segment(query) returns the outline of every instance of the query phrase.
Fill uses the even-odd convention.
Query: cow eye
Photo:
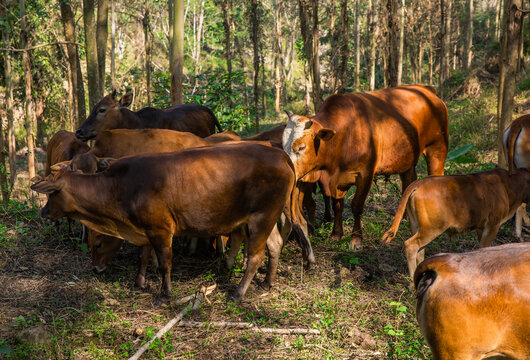
[[[297,150],[297,152],[301,152],[301,151],[305,150],[306,146],[307,145],[300,145]]]
[[[99,108],[99,113],[103,113],[107,110],[105,108],[101,108],[100,110]]]
[[[102,244],[103,243],[98,243],[95,247],[95,249],[97,249],[101,248]]]

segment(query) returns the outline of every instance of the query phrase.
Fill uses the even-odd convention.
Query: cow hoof
[[[155,298],[154,303],[155,306],[169,305],[170,301],[170,298],[166,295],[159,295]]]
[[[272,284],[268,283],[270,282],[264,281],[260,283],[259,282],[259,287],[264,290],[266,291],[270,291],[271,287],[272,289]]]
[[[333,241],[336,242],[340,241],[343,235],[341,234],[332,233],[329,239],[331,240],[329,241]]]
[[[237,303],[241,302],[242,298],[243,298],[242,295],[237,292],[235,292],[235,293],[231,295],[230,300],[232,302]]]
[[[349,243],[349,249],[353,251],[357,251],[361,250],[362,246],[361,238],[357,237],[355,237],[351,239]]]

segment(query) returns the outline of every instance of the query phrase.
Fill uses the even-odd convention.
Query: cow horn
[[[290,119],[291,118],[293,114],[289,111],[288,110],[284,110],[287,115],[289,118]]]
[[[117,90],[115,89],[114,88],[111,94],[111,97],[114,99],[116,99],[117,94]]]

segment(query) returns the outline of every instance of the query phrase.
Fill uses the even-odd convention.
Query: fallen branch
[[[250,323],[244,322],[231,322],[229,321],[211,322],[182,321],[177,325],[183,327],[202,327],[208,325],[212,325],[216,327],[230,327],[247,328],[252,330],[256,332],[268,333],[283,334],[303,334],[320,335],[320,331],[315,329],[299,328],[289,328],[285,329],[279,328],[262,328]]]
[[[167,323],[164,327],[157,332],[155,336],[141,347],[129,360],[138,360],[140,357],[149,347],[157,338],[160,338],[172,328],[176,324],[191,310],[196,310],[200,305],[203,299],[216,288],[216,285],[213,285],[207,288],[203,287],[200,292],[199,292],[194,295],[189,296],[179,300],[180,301],[187,298],[192,301],[174,318]]]
[[[193,294],[188,296],[187,296],[180,299],[173,303],[173,305],[177,305],[176,306],[184,304],[195,299],[197,295],[198,294]],[[209,295],[216,287],[215,283],[214,285],[211,286],[206,288],[205,287],[204,296],[205,296]]]

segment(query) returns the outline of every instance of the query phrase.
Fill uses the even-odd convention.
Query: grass
[[[229,296],[242,278],[244,266],[240,255],[230,275],[223,271],[219,259],[208,251],[194,257],[187,256],[186,244],[175,242],[172,278],[174,300],[193,293],[205,285],[217,284],[217,289],[199,309],[187,315],[186,319],[206,323],[202,328],[176,327],[152,345],[142,359],[208,359],[213,358],[236,359],[258,358],[291,359],[430,359],[430,352],[419,330],[415,317],[415,295],[408,290],[409,279],[402,243],[410,236],[407,221],[403,220],[396,237],[387,247],[380,244],[381,237],[391,224],[401,191],[397,175],[387,182],[377,179],[366,203],[363,221],[363,248],[357,252],[348,251],[348,236],[337,242],[328,241],[332,226],[328,223],[319,224],[312,239],[318,265],[308,273],[303,269],[300,248],[293,242],[288,242],[281,253],[277,284],[267,294],[253,283],[242,303],[229,302]],[[80,229],[76,224],[73,234],[69,233],[65,222],[58,227],[41,219],[37,212],[46,199],[21,196],[7,208],[0,208],[0,302],[0,359],[122,359],[130,356],[181,310],[184,306],[157,306],[153,303],[161,280],[151,268],[148,273],[149,290],[141,293],[132,289],[137,266],[136,249],[127,243],[104,274],[92,274],[88,249],[79,238]],[[496,162],[495,125],[490,119],[494,111],[494,93],[486,91],[478,100],[458,99],[448,104],[451,122],[451,150],[469,143],[475,144],[468,156],[478,159],[473,163],[447,163],[447,173],[466,173],[489,168]],[[426,247],[426,257],[441,252],[460,252],[478,248],[475,235],[452,236],[442,235]],[[318,329],[322,335],[281,335],[257,333],[247,329],[212,326],[216,321],[246,321],[261,327],[294,327]],[[50,335],[47,344],[41,345],[21,342],[18,338],[22,331],[42,326]],[[517,241],[511,235],[511,225],[506,224],[498,234],[495,244]],[[346,195],[345,234],[351,232],[352,222],[349,206],[354,190]],[[323,205],[318,194],[317,220],[323,218]],[[263,122],[263,129],[272,127],[278,122],[273,117]],[[419,176],[427,175],[423,159],[418,166]],[[264,275],[259,273],[255,280],[262,280]]]

